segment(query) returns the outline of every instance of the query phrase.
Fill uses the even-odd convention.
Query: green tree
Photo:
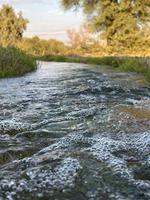
[[[23,38],[23,40],[20,40],[22,41],[18,43],[18,48],[22,49],[22,50],[35,56],[44,56],[51,55],[64,54],[66,52],[67,48],[63,42],[55,40],[56,39],[48,39],[50,40],[41,39],[38,37],[36,36],[32,38]]]
[[[62,4],[65,9],[78,8],[82,8],[83,12],[87,15],[89,24],[93,31],[103,31],[103,34],[107,40],[108,45],[114,45],[117,41],[117,44],[121,43],[122,44],[127,44],[128,39],[131,45],[134,40],[142,36],[140,34],[141,30],[147,26],[147,23],[150,19],[150,0],[61,0]],[[129,47],[129,42],[128,45]]]
[[[12,46],[16,46],[16,43],[23,37],[23,33],[25,29],[26,31],[26,26],[28,22],[28,20],[23,18],[21,11],[20,13],[16,14],[14,10],[11,6],[7,5],[3,5],[1,9],[0,10],[0,46],[7,47]]]

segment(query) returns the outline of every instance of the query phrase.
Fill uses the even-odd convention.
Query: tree
[[[86,25],[82,25],[84,26],[81,26],[79,30],[74,29],[70,30],[67,31],[69,40],[70,43],[72,48],[77,49],[83,48],[83,49],[85,48],[86,49],[88,45],[91,41],[92,40],[91,35],[88,30],[87,26]]]
[[[65,53],[67,49],[64,43],[60,41],[58,41],[54,39],[44,40],[46,39],[40,39],[40,38],[36,36],[32,38],[23,38],[23,40],[22,41],[18,43],[18,48],[19,48],[28,53],[35,56],[43,56],[54,55],[65,54]]]
[[[95,31],[103,31],[104,35],[107,40],[108,45],[114,45],[115,42],[121,43],[125,41],[127,39],[131,39],[131,41],[133,41],[137,36],[137,32],[140,32],[146,25],[147,27],[147,23],[150,19],[150,0],[61,0],[62,4],[65,9],[76,8],[82,7],[83,11],[87,16],[91,29]],[[135,34],[135,38],[134,37]]]
[[[96,36],[98,35],[94,34],[91,34],[91,33],[88,28],[86,24],[83,25],[79,27],[81,28],[77,29],[79,30],[73,29],[67,31],[69,40],[69,45],[71,48],[73,54],[80,53],[87,53],[93,50],[93,47],[97,48],[96,47],[101,45],[102,44],[102,40],[98,40],[101,38]],[[104,47],[104,42],[103,45]]]
[[[11,46],[16,46],[16,44],[19,40],[20,41],[23,36],[23,33],[25,29],[26,31],[26,26],[28,22],[28,20],[23,18],[22,14],[21,12],[17,14],[16,14],[14,10],[11,6],[7,5],[3,5],[1,9],[0,10],[0,46],[6,47]]]

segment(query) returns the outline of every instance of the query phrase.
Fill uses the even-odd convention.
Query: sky
[[[22,11],[24,17],[28,19],[29,23],[26,30],[24,35],[27,37],[31,37],[36,35],[42,38],[47,38],[45,39],[53,38],[58,39],[63,41],[67,41],[67,30],[70,29],[74,29],[72,28],[78,29],[81,25],[83,22],[83,17],[81,12],[69,11],[64,11],[60,4],[60,0],[0,0],[0,4],[1,6],[4,2],[5,3],[12,5],[16,12]]]

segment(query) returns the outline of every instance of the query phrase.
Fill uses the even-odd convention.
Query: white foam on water
[[[88,150],[90,154],[91,155],[98,160],[101,161],[105,162],[107,166],[111,168],[114,173],[126,178],[130,178],[131,180],[132,176],[131,171],[128,169],[126,164],[124,160],[121,158],[116,157],[113,153],[117,152],[118,151],[122,151],[126,149],[126,143],[122,141],[118,141],[111,139],[107,137],[102,137],[101,135],[97,135],[94,139],[93,141],[93,145],[91,147],[87,148],[87,152]]]
[[[6,178],[0,182],[0,187],[2,191],[6,191],[5,195],[4,193],[5,198],[10,200],[12,199],[19,198],[19,193],[24,192],[35,193],[35,196],[42,196],[43,194],[44,193],[52,191],[55,189],[61,190],[65,188],[66,187],[71,189],[74,185],[75,180],[77,176],[78,172],[81,168],[80,164],[77,159],[75,159],[68,157],[61,161],[59,165],[57,165],[52,171],[48,166],[46,167],[37,167],[29,168],[19,174],[19,180],[9,177],[7,180]],[[22,178],[23,173],[28,178]]]
[[[58,142],[51,145],[43,149],[36,154],[35,153],[35,157],[36,155],[38,156],[44,153],[44,154],[49,152],[56,151],[62,151],[60,150],[64,151],[63,150],[65,151],[65,148],[68,152],[69,147],[73,146],[76,143],[84,141],[85,139],[82,134],[74,133],[72,134],[70,134],[60,139]]]
[[[111,138],[111,134],[110,133],[110,137],[104,137],[104,134],[98,134],[92,137],[85,137],[81,134],[73,133],[75,134],[70,134],[64,137],[57,142],[51,145],[40,151],[36,154],[34,155],[32,160],[37,163],[39,163],[46,159],[52,158],[57,159],[61,158],[63,156],[68,153],[71,148],[74,152],[75,146],[73,145],[80,143],[82,144],[85,143],[89,144],[90,147],[86,148],[81,146],[80,151],[84,152],[84,151],[88,152],[96,159],[103,162],[109,167],[112,169],[113,173],[117,174],[124,178],[128,179],[132,182],[134,180],[134,176],[131,170],[128,168],[127,163],[125,157],[129,157],[130,160],[130,156],[124,155],[125,156],[120,156],[120,152],[128,152],[132,150],[136,156],[137,155],[141,156],[141,159],[146,156],[147,156],[147,163],[149,162],[149,158],[148,155],[150,151],[150,135],[149,131],[144,133],[140,133],[131,135],[131,134],[123,134],[118,135],[118,139],[115,139]]]
[[[144,109],[144,108],[150,110],[150,98],[144,97],[143,98],[139,100],[131,99],[132,98],[127,99],[127,102],[131,103],[136,107]]]
[[[15,131],[15,135],[16,134],[22,131],[33,130],[38,129],[38,128],[47,124],[53,121],[54,120],[44,120],[39,123],[30,124],[25,122],[21,122],[14,118],[12,119],[4,120],[0,121],[0,132],[4,134],[9,133],[11,136],[11,132],[12,134],[14,130]]]
[[[28,124],[17,121],[15,119],[12,119],[8,120],[4,120],[0,121],[0,132],[4,133],[4,134],[8,132],[15,131],[20,131],[26,129],[24,130],[30,129],[30,125]]]
[[[146,133],[141,133],[133,135],[128,135],[127,139],[126,137],[127,142],[126,140],[126,145],[128,149],[133,149],[136,153],[137,154],[142,156],[146,155],[150,155],[150,132],[144,132]]]
[[[145,181],[135,180],[134,175],[131,169],[128,167],[126,158],[130,159],[133,157],[126,155],[122,156],[123,154],[124,153],[120,154],[120,152],[128,152],[132,151],[138,158],[139,155],[139,159],[144,160],[147,158],[147,160],[143,162],[149,165],[150,163],[150,132],[144,132],[146,133],[141,133],[130,135],[132,134],[127,134],[122,137],[122,135],[118,136],[119,139],[115,140],[111,138],[102,136],[101,134],[97,134],[93,139],[92,146],[87,148],[86,151],[96,159],[99,161],[104,162],[112,171],[112,173],[116,174],[123,178],[127,179],[130,182],[134,184],[141,183],[142,186],[144,182]],[[144,183],[150,187],[150,183],[149,181],[148,182]]]
[[[131,167],[130,169],[127,162],[127,158],[129,159],[135,155],[139,157],[139,159],[144,160],[147,166],[150,166],[150,132],[143,133],[131,134],[119,133],[114,138],[114,134],[97,134],[92,137],[86,137],[80,133],[76,133],[70,134],[60,139],[56,142],[38,152],[31,157],[16,161],[9,164],[4,167],[5,171],[12,171],[15,169],[20,169],[16,175],[20,177],[15,179],[11,178],[5,178],[1,181],[0,186],[3,192],[5,187],[9,197],[13,197],[22,191],[26,191],[30,193],[35,192],[36,195],[42,195],[42,191],[49,189],[53,191],[55,188],[60,189],[67,187],[74,187],[74,181],[77,176],[77,172],[81,167],[78,160],[70,157],[72,155],[69,153],[76,151],[76,145],[80,143],[78,151],[87,153],[91,156],[98,161],[103,162],[111,170],[113,174],[121,178],[126,180],[133,185],[135,185],[139,188],[145,188],[147,191],[150,187],[150,182],[146,180],[136,180],[133,172]],[[52,161],[57,162],[53,170],[50,166]],[[124,154],[124,152],[130,152],[131,150],[133,154],[132,156]],[[27,178],[28,179],[22,178],[22,174],[26,174]],[[88,144],[89,147],[84,147],[84,143]]]

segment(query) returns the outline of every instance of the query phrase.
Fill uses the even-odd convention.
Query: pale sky
[[[21,11],[23,12],[23,16],[29,20],[27,31],[25,32],[25,36],[31,37],[35,35],[37,35],[41,37],[42,38],[54,38],[59,39],[65,41],[67,41],[67,34],[66,32],[68,29],[77,28],[81,25],[83,21],[83,17],[81,13],[79,12],[70,11],[64,12],[61,6],[60,5],[60,0],[0,0],[0,6],[4,3],[11,4],[13,7],[17,12]]]

